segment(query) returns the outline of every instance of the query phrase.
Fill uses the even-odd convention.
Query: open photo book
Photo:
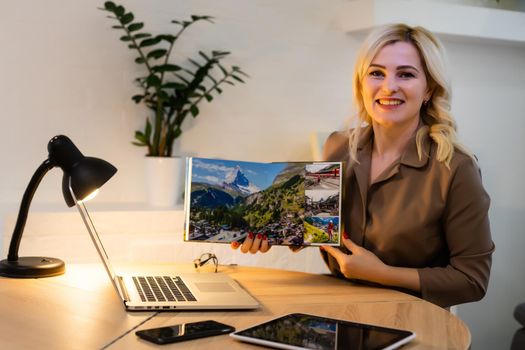
[[[242,242],[249,233],[265,235],[271,245],[312,246],[317,245],[339,245],[341,232],[340,223],[342,162],[280,162],[268,163],[199,158],[187,158],[187,167],[185,197],[185,241],[202,242],[230,243],[234,241]]]

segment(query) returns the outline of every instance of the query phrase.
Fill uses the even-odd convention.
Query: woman
[[[364,43],[358,56],[353,81],[354,98],[357,109],[358,126],[345,133],[337,132],[332,134],[325,144],[324,158],[331,161],[347,161],[344,181],[343,228],[343,248],[322,246],[323,256],[333,274],[349,279],[365,281],[406,290],[443,307],[479,300],[486,294],[494,245],[491,238],[488,216],[490,200],[482,185],[480,173],[474,157],[456,141],[455,123],[450,111],[450,89],[445,73],[442,46],[433,34],[422,28],[399,24],[381,27],[371,33]],[[246,239],[242,246],[244,252],[266,251],[270,248],[262,239]]]

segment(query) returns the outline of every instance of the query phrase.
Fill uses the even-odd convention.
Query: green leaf
[[[223,81],[226,83],[234,86],[235,84],[233,82],[226,80]]]
[[[147,144],[143,142],[132,142],[133,145],[141,147],[147,146]]]
[[[242,83],[246,83],[239,77],[234,75],[231,75],[232,78]]]
[[[104,3],[104,7],[106,10],[113,11],[114,11],[116,7],[115,3],[111,1],[107,1]]]
[[[128,45],[128,48],[132,49],[136,49],[139,47],[135,46],[137,45],[132,44]]]
[[[198,52],[200,56],[204,58],[206,61],[210,61],[211,60],[204,52],[200,51]]]
[[[133,13],[129,12],[122,16],[120,20],[121,24],[126,25],[132,22],[134,18],[134,17]]]
[[[173,64],[165,64],[163,65],[153,66],[152,69],[155,72],[172,72],[176,71],[181,70],[181,67]]]
[[[188,69],[184,68],[182,68],[182,72],[183,71],[192,76],[196,75],[195,74],[195,73]]]
[[[136,23],[133,23],[128,26],[128,30],[131,32],[139,30],[143,28],[144,27],[144,23],[140,22]]]
[[[173,135],[173,139],[175,139],[179,137],[182,133],[182,131],[180,127],[178,127],[174,130]]]
[[[136,139],[140,142],[144,144],[148,143],[147,142],[147,139],[145,135],[140,131],[135,131],[135,139]]]
[[[215,89],[220,95],[222,93],[222,89],[218,88],[220,87],[215,87]]]
[[[139,103],[140,103],[145,96],[143,95],[134,95],[132,98],[133,101],[138,104]]]
[[[187,86],[181,83],[170,82],[170,83],[163,84],[161,87],[164,88],[172,88],[176,90],[184,90],[188,87]]]
[[[157,50],[153,50],[148,53],[147,56],[148,60],[150,58],[158,59],[164,56],[167,52],[167,50],[165,49],[155,49]]]
[[[199,110],[196,105],[193,105],[190,107],[190,111],[193,117],[195,117],[199,114]]]
[[[214,99],[213,98],[210,94],[206,94],[204,95],[207,101],[210,102]]]
[[[146,121],[145,134],[146,139],[149,139],[151,135],[152,128],[151,124],[148,117],[147,119],[146,117]]]
[[[160,92],[159,90],[157,97],[158,95],[159,100],[161,100],[165,101],[169,100],[169,96],[166,92],[161,90]]]
[[[205,89],[207,88],[201,85],[199,85],[199,87],[198,85],[196,89],[198,90],[202,90],[200,91],[206,92],[207,89]]]
[[[168,34],[163,34],[165,35],[159,35],[158,37],[162,40],[166,41],[170,43],[173,43],[175,41],[176,37],[176,36]]]
[[[153,101],[151,99],[147,101],[146,107],[148,108],[154,113],[156,113],[157,109],[157,105],[156,101],[157,100]]]
[[[188,85],[190,84],[190,81],[184,77],[179,74],[174,74],[175,76],[184,82]]]
[[[188,59],[189,63],[190,61],[191,63],[199,68],[200,68],[203,66],[197,62],[196,61],[192,59]]]
[[[112,28],[117,29],[123,29],[126,27],[118,25],[114,25],[113,27],[112,25]]]
[[[225,76],[228,76],[228,72],[227,71],[223,66],[219,64],[219,67],[222,72]]]
[[[215,23],[211,20],[215,18],[211,16],[204,16],[192,15],[191,17],[194,22],[198,21],[199,20],[205,20],[211,23]]]
[[[212,51],[212,55],[216,58],[220,58],[219,59],[224,57],[230,54],[230,52],[224,51]]]
[[[161,40],[161,39],[157,37],[152,37],[154,38],[150,38],[142,40],[139,45],[142,49],[142,47],[152,46],[158,44]]]
[[[122,6],[117,6],[113,11],[118,17],[119,15],[119,17],[124,15],[125,11],[124,7]]]
[[[121,37],[120,36],[120,40],[125,42],[130,41],[133,39],[131,36],[126,35]]]
[[[160,86],[161,82],[160,78],[154,74],[148,76],[146,80],[148,86]]]
[[[239,68],[233,70],[235,71],[235,72],[240,74],[244,76],[249,78],[250,76],[244,72]]]
[[[137,57],[135,60],[136,63],[138,64],[142,64],[146,62],[146,60],[142,57]]]
[[[147,33],[139,33],[133,36],[135,37],[133,38],[138,39],[142,39],[147,37],[151,37],[151,34]]]

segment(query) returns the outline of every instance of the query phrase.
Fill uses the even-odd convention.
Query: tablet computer
[[[317,349],[328,350],[351,349],[367,350],[386,349],[395,349],[415,338],[415,333],[410,331],[352,322],[307,314],[293,313],[229,334],[234,338],[241,341],[282,349]]]

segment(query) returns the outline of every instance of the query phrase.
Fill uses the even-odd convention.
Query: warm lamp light
[[[51,139],[48,144],[49,157],[36,170],[27,187],[21,203],[18,216],[10,243],[8,258],[0,261],[0,276],[19,278],[37,278],[55,276],[65,273],[65,263],[60,259],[48,257],[19,257],[18,252],[30,205],[34,194],[42,179],[48,171],[55,167],[60,167],[63,171],[62,189],[63,195],[69,208],[76,204],[75,198],[79,201],[87,201],[97,193],[99,188],[113,176],[117,170],[113,165],[101,159],[84,156],[67,136],[59,135]]]

